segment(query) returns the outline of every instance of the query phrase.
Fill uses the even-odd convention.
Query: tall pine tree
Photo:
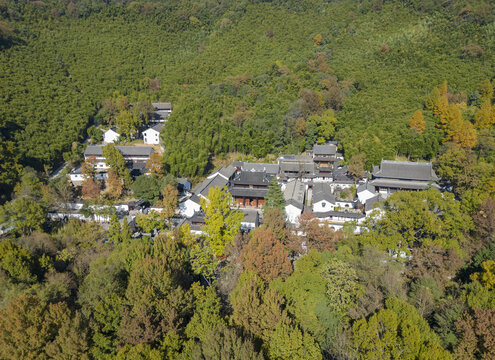
[[[277,178],[275,176],[271,182],[269,186],[267,195],[265,199],[265,204],[263,210],[265,212],[270,209],[275,208],[279,210],[284,214],[285,208],[285,200],[281,190],[278,184]]]

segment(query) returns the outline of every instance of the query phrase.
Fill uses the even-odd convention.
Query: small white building
[[[332,193],[331,185],[323,183],[315,183],[313,188],[312,197],[312,211],[315,213],[322,213],[324,212],[333,211],[336,205],[335,203],[336,201],[335,197]]]
[[[360,203],[365,204],[367,200],[368,200],[376,196],[376,191],[374,186],[368,183],[358,185],[356,194]]]
[[[321,224],[325,224],[329,227],[334,229],[335,231],[340,230],[344,228],[345,224],[352,224],[355,226],[354,233],[361,233],[362,227],[366,219],[365,214],[360,213],[348,212],[331,211],[323,213],[313,213],[317,217]]]
[[[128,165],[133,165],[136,169],[140,164],[144,167],[151,155],[154,151],[153,147],[147,146],[116,146],[115,148],[121,153],[125,160]],[[88,145],[84,152],[85,161],[90,158],[94,158],[95,164],[95,168],[98,172],[102,171],[106,171],[109,167],[103,154],[103,145]]]
[[[70,180],[74,186],[81,186],[85,179],[85,177],[82,172],[82,168],[80,167],[73,170],[69,173],[69,176]],[[95,175],[94,179],[100,181],[102,181],[108,178],[108,176],[107,172],[99,172]]]
[[[283,193],[286,205],[285,210],[287,221],[293,224],[298,225],[300,216],[303,212],[304,208],[306,189],[306,184],[298,179],[288,182],[285,187]]]
[[[120,136],[120,134],[116,131],[116,127],[113,127],[104,132],[103,137],[103,142],[104,144],[113,143],[117,142]]]
[[[160,142],[160,133],[163,126],[163,122],[153,126],[142,132],[144,143],[147,144],[158,145]]]
[[[248,232],[253,230],[259,226],[259,213],[257,209],[241,209],[242,212],[244,216],[243,220],[241,222],[241,230],[244,231]]]
[[[151,118],[149,119],[150,123],[162,123],[166,122],[172,111],[172,107],[171,103],[165,102],[158,102],[156,103],[152,103],[153,108],[154,110],[152,114],[151,113]]]
[[[200,212],[201,208],[200,202],[200,198],[198,195],[194,195],[189,198],[183,202],[179,203],[179,214],[187,218],[191,218],[194,214]]]

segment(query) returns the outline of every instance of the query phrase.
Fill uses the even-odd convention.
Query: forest
[[[440,5],[433,1],[347,1],[329,2],[309,1],[267,2],[245,1],[192,1],[105,3],[83,1],[62,3],[52,1],[16,2],[3,0],[0,4],[1,64],[0,82],[1,190],[3,201],[9,197],[25,165],[48,174],[72,155],[77,143],[85,139],[87,128],[93,124],[103,101],[118,92],[128,97],[130,102],[156,100],[173,102],[174,111],[164,132],[165,163],[169,172],[184,176],[202,176],[212,167],[212,159],[235,151],[260,158],[284,152],[295,153],[310,147],[317,137],[318,116],[325,114],[331,123],[326,135],[339,141],[347,161],[355,154],[365,154],[367,168],[385,158],[404,157],[429,160],[437,154],[440,142],[434,127],[418,136],[409,131],[408,124],[413,113],[423,107],[424,99],[433,88],[446,80],[452,92],[470,106],[480,83],[492,77],[495,36],[493,6],[484,1],[450,1]],[[434,118],[428,117],[427,124],[434,124]]]
[[[10,231],[0,236],[0,359],[363,359],[495,359],[495,118],[494,74],[495,54],[495,5],[488,1],[470,0],[212,1],[66,1],[50,0],[22,1],[0,0],[0,223],[7,219]],[[230,208],[231,195],[216,188],[201,205],[207,219],[201,236],[192,235],[188,226],[174,227],[171,220],[177,206],[176,175],[197,180],[209,173],[215,161],[236,154],[268,161],[280,153],[298,153],[329,140],[338,141],[345,163],[369,170],[383,159],[430,160],[446,191],[397,192],[383,202],[383,216],[369,218],[358,236],[350,224],[337,232],[321,226],[304,214],[297,228],[287,226],[280,202],[267,200],[262,227],[248,233],[240,231],[240,213]],[[94,181],[82,190],[82,197],[96,204],[107,204],[131,193],[169,210],[159,215],[139,215],[136,221],[139,230],[151,236],[133,237],[127,219],[121,223],[113,215],[107,230],[95,222],[47,220],[48,211],[70,201],[76,194],[63,176],[53,180],[48,175],[63,163],[79,164],[86,137],[95,138],[95,126],[146,122],[146,105],[152,101],[171,101],[174,109],[161,134],[165,150],[163,158],[153,158],[150,176],[139,177],[133,182],[120,154],[112,145],[104,149],[112,163],[105,195]],[[82,172],[94,171],[89,161]]]

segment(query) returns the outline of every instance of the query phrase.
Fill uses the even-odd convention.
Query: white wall
[[[313,203],[313,212],[322,212],[333,211],[335,206],[334,204],[325,200],[322,200],[316,203]]]
[[[159,144],[160,138],[160,134],[159,132],[152,129],[149,129],[143,132],[143,139],[145,144],[155,144],[155,145]]]
[[[363,204],[369,199],[377,195],[368,190],[364,190],[364,191],[357,193],[357,195],[359,202]]]
[[[298,219],[302,212],[302,209],[300,209],[291,204],[287,206],[286,205],[285,209],[287,220],[288,221],[293,224],[298,224]]]
[[[113,143],[117,141],[120,136],[119,134],[112,130],[106,130],[108,131],[104,132],[104,137],[103,139],[104,143]]]
[[[201,207],[200,205],[189,199],[185,200],[187,201],[182,202],[179,204],[180,214],[188,218],[193,217],[194,213],[200,211]]]

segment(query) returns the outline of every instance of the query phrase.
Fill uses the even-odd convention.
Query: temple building
[[[273,177],[265,172],[256,172],[242,171],[237,173],[230,183],[230,187],[229,190],[236,204],[241,207],[252,207],[259,208],[263,206],[268,192],[268,188]]]
[[[380,166],[375,166],[372,175],[372,180],[368,183],[375,187],[375,191],[383,195],[388,195],[397,191],[402,190],[416,191],[428,189],[429,187],[440,188],[436,182],[440,179],[436,176],[431,163],[414,162],[400,161],[382,160]]]

